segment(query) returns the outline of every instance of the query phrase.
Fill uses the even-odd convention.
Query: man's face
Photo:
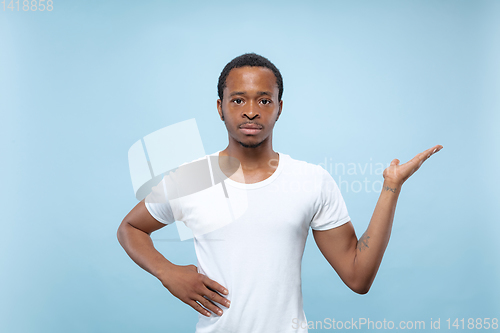
[[[278,101],[278,94],[279,92],[274,73],[270,69],[263,67],[256,67],[244,66],[246,67],[234,68],[230,71],[226,81],[226,87],[223,94],[223,101],[217,99],[217,107],[222,120],[224,120],[229,136],[244,147],[255,148],[259,146],[265,141],[271,138],[274,125],[281,112],[282,106],[282,101]],[[259,127],[256,129],[244,128],[243,127],[252,127]]]

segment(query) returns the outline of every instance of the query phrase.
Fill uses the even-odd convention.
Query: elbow
[[[126,223],[128,222],[123,221],[122,222],[118,228],[116,234],[118,242],[122,245],[123,245],[122,241],[123,241],[124,234],[126,231]]]
[[[370,289],[369,285],[368,287],[355,288],[351,288],[351,290],[352,290],[356,293],[362,295],[367,294]]]
[[[116,236],[118,241],[121,243],[120,241],[121,233],[121,225],[120,225],[117,230]]]
[[[354,292],[362,295],[367,294],[371,287],[371,283],[365,282],[358,282],[356,283],[351,283],[351,284],[347,286]]]

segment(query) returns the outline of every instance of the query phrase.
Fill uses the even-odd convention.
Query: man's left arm
[[[379,267],[390,237],[397,201],[402,185],[413,173],[417,171],[425,160],[444,147],[437,145],[417,155],[411,160],[401,166],[399,159],[394,159],[383,174],[384,180],[383,187],[369,225],[362,237],[358,241],[351,221],[338,227],[324,231],[313,230],[314,237],[319,249],[347,286],[357,293],[364,294],[369,291]]]

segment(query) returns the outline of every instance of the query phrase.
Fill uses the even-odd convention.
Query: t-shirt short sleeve
[[[147,196],[145,199],[145,205],[150,214],[158,221],[164,224],[170,224],[175,222],[174,214],[166,192],[165,177],[164,176],[160,182],[157,185],[153,187],[151,192]]]
[[[321,180],[319,197],[317,201],[316,212],[311,221],[310,225],[313,230],[328,230],[342,225],[350,221],[346,205],[342,196],[340,190],[332,176],[324,169],[322,167],[318,166],[322,171],[320,173]]]

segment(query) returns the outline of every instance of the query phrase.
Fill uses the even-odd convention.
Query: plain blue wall
[[[500,318],[498,194],[500,79],[500,3],[496,1],[254,1],[250,2],[68,1],[55,1],[53,12],[0,10],[0,132],[2,229],[0,233],[0,332],[193,332],[198,314],[169,293],[158,280],[133,263],[116,240],[116,228],[136,203],[128,170],[127,151],[134,142],[153,131],[189,118],[196,118],[207,154],[227,147],[227,132],[216,111],[216,83],[221,70],[232,58],[248,51],[264,55],[276,64],[284,78],[284,111],[274,130],[274,149],[314,164],[357,166],[331,173],[341,188],[358,237],[365,231],[379,195],[375,191],[358,190],[360,184],[372,186],[383,177],[375,172],[376,164],[399,158],[402,163],[437,143],[445,148],[426,162],[404,186],[399,199],[390,243],[372,288],[367,295],[355,295],[342,282],[318,250],[310,233],[303,261],[303,287],[305,312],[309,321],[360,319],[427,322],[441,318],[442,330],[448,318]],[[168,241],[178,236],[176,229],[167,227],[152,235],[158,250],[176,264],[197,264],[192,241]]]

